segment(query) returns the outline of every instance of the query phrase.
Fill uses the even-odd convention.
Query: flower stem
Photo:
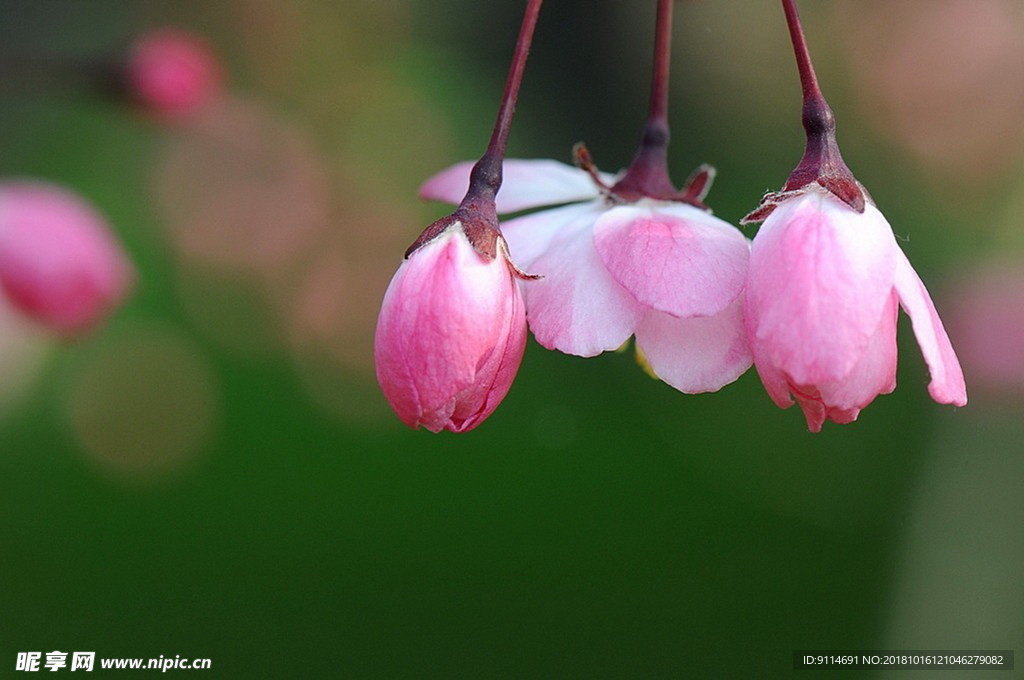
[[[670,137],[668,119],[668,97],[673,5],[675,0],[658,0],[650,106],[639,149],[622,179],[613,188],[613,193],[623,197],[656,196],[669,196],[677,193],[668,173],[667,152]]]
[[[489,144],[484,154],[475,165],[471,174],[469,191],[463,203],[470,201],[489,200],[493,207],[493,200],[502,182],[502,168],[515,107],[542,0],[528,0],[524,17],[522,22],[499,111]]]
[[[455,211],[427,227],[406,251],[405,258],[409,257],[422,246],[457,223],[476,251],[492,261],[501,251],[507,255],[500,231],[495,200],[502,183],[502,168],[515,107],[542,0],[527,0],[527,5],[516,44],[497,118],[487,149],[471,170],[468,192]],[[515,274],[524,278],[530,277],[513,266]]]
[[[782,0],[783,7],[796,59],[801,81],[805,103],[809,100],[817,99],[824,101],[810,57],[805,37],[794,0]]]
[[[659,0],[657,13],[654,58],[651,93],[648,123],[662,123],[667,129],[668,98],[673,6],[673,0]]]
[[[859,212],[864,212],[865,196],[863,190],[843,160],[837,143],[835,117],[822,93],[813,67],[805,37],[794,0],[781,0],[788,27],[800,77],[803,95],[802,120],[807,136],[805,154],[784,187],[785,191],[797,190],[815,182]]]

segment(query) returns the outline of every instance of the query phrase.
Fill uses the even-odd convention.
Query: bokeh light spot
[[[67,413],[74,436],[93,462],[115,476],[135,481],[148,481],[173,476],[194,460],[210,436],[218,414],[220,397],[213,370],[198,347],[186,336],[172,326],[152,324],[130,327],[97,344],[82,361],[72,378],[67,397]]]
[[[949,332],[964,369],[969,388],[974,393],[1024,398],[1024,298],[1024,272],[1019,264],[992,263],[977,269],[957,287],[957,293],[948,301],[951,312]]]
[[[5,300],[0,298],[0,378],[0,417],[12,409],[26,397],[42,372],[54,344],[50,336],[39,326],[28,320]]]

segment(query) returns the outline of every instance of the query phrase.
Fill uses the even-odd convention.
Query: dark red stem
[[[496,195],[502,184],[502,167],[519,91],[541,5],[543,0],[527,0],[527,6],[518,37],[496,122],[486,151],[472,168],[468,191],[455,212],[429,226],[405,252],[406,257],[450,227],[453,223],[458,222],[466,236],[477,251],[492,259],[497,255],[500,232],[495,201]]]
[[[843,160],[838,145],[835,132],[836,127],[834,115],[822,93],[811,61],[806,41],[794,0],[781,0],[784,10],[801,81],[803,96],[802,120],[807,136],[807,141],[804,156],[792,173],[784,187],[785,191],[795,190],[816,182],[858,211],[864,211],[865,200],[863,191]]]
[[[492,210],[494,197],[502,184],[502,165],[505,157],[507,144],[518,95],[542,0],[528,0],[527,6],[517,41],[504,92],[497,118],[487,150],[474,167],[471,174],[469,190],[463,204],[469,201],[476,202],[482,199],[490,201]]]
[[[808,100],[817,99],[824,103],[824,98],[820,89],[810,57],[806,41],[795,4],[792,0],[783,0],[783,6],[800,76],[805,104]]]
[[[648,123],[659,122],[667,126],[670,60],[672,24],[673,0],[659,0],[656,31],[651,94]]]
[[[675,0],[658,0],[650,106],[639,149],[622,179],[613,188],[613,192],[621,197],[648,196],[670,196],[676,193],[668,172],[667,151],[670,138],[668,120],[668,97],[673,5]]]

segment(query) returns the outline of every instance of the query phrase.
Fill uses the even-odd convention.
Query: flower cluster
[[[897,312],[900,305],[908,314],[931,374],[930,394],[939,403],[966,405],[966,390],[960,366],[928,293],[895,240],[891,227],[844,163],[836,141],[834,118],[818,87],[792,0],[782,0],[797,58],[804,94],[805,155],[781,191],[769,193],[743,223],[764,222],[751,243],[737,228],[712,215],[704,200],[715,172],[704,165],[677,191],[666,170],[668,48],[672,1],[660,0],[651,110],[639,150],[631,165],[617,176],[599,172],[583,147],[577,147],[577,168],[551,160],[504,160],[491,194],[480,199],[481,164],[460,163],[427,180],[420,196],[459,205],[455,214],[427,229],[407,255],[385,296],[377,333],[378,379],[393,408],[407,425],[462,432],[476,426],[494,410],[509,388],[524,349],[526,323],[541,346],[586,358],[621,346],[631,338],[655,375],[685,394],[717,391],[754,365],[770,397],[782,408],[799,403],[812,432],[820,430],[825,420],[848,424],[877,396],[895,389]],[[497,225],[493,215],[545,208]],[[485,211],[485,220],[466,212],[467,206]]]

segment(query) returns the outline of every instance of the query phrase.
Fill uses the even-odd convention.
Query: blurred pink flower
[[[794,195],[778,202],[753,241],[746,295],[746,321],[756,367],[770,396],[782,409],[792,405],[791,394],[803,409],[809,428],[817,433],[826,419],[839,423],[850,423],[877,395],[891,392],[895,387],[897,354],[896,337],[897,303],[901,304],[912,320],[914,331],[932,376],[929,392],[936,402],[961,406],[967,403],[966,389],[961,368],[927,291],[895,240],[887,220],[870,201],[860,213],[816,184],[809,184]]]
[[[714,391],[735,380],[752,365],[742,320],[742,296],[750,244],[737,228],[685,202],[647,198],[618,204],[605,198],[600,187],[588,172],[551,160],[507,160],[504,166],[504,182],[496,200],[499,213],[577,201],[585,202],[538,212],[501,225],[516,263],[542,279],[522,282],[529,326],[538,342],[546,348],[586,357],[618,348],[635,334],[637,345],[658,377],[682,392],[693,393]],[[421,187],[420,196],[457,204],[468,185],[471,164],[461,163],[434,176]],[[610,186],[616,178],[599,174],[596,179]]]
[[[48,183],[29,181],[7,181],[0,184],[0,287],[18,309],[60,334],[74,334],[98,323],[125,297],[133,277],[133,269],[103,218],[89,205],[69,191]]]
[[[966,372],[971,376],[972,384],[986,392],[1000,396],[1024,397],[1024,294],[1024,268],[1018,263],[991,264],[971,271],[966,279],[962,280],[950,302],[953,314],[950,325],[957,338]]]
[[[431,431],[465,432],[476,427],[494,411],[509,389],[520,364],[525,346],[526,326],[522,299],[514,279],[516,271],[510,262],[499,235],[497,255],[489,259],[476,250],[457,219],[410,254],[398,269],[385,294],[376,329],[375,354],[378,380],[386,398],[402,421],[413,429],[422,425]]]
[[[162,28],[143,34],[132,47],[127,68],[127,79],[130,94],[145,108],[159,117],[171,119],[186,116],[200,109],[220,92],[223,78],[219,60],[206,42],[197,36],[174,28]]]

